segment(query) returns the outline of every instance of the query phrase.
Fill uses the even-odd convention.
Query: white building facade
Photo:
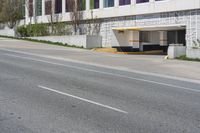
[[[149,49],[155,49],[158,47],[164,47],[170,44],[175,43],[180,43],[187,46],[187,48],[191,48],[197,43],[199,43],[200,37],[200,0],[81,0],[83,16],[83,20],[87,20],[91,18],[91,9],[94,16],[101,20],[100,34],[102,37],[102,47],[130,47],[136,50],[142,51],[150,48],[146,46],[153,46]],[[26,24],[30,23],[30,16],[33,16],[33,18],[37,19],[37,23],[48,23],[48,9],[47,5],[50,0],[29,0],[32,2],[32,6],[29,5],[29,8],[26,8]],[[55,0],[55,12],[63,17],[59,20],[65,22],[70,21],[70,14],[67,10],[67,0]],[[33,12],[28,11],[28,9],[33,9]]]

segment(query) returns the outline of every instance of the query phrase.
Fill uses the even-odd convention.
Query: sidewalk
[[[31,42],[17,40],[5,39],[0,39],[0,50],[2,49],[6,49],[25,52],[38,55],[40,56],[59,59],[78,62],[95,65],[99,66],[110,67],[117,69],[134,72],[158,76],[174,78],[178,78],[186,80],[195,80],[200,83],[200,63],[198,62],[194,62],[175,60],[166,60],[165,61],[164,56],[158,55],[121,55],[109,53],[96,52],[94,51],[82,49],[69,48],[60,46],[56,46],[50,45]]]

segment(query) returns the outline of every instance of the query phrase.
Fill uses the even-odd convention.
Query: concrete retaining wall
[[[10,36],[14,37],[15,36],[15,32],[14,29],[10,29],[6,27],[4,28],[6,29],[0,29],[0,35],[5,36]]]
[[[80,47],[89,48],[94,48],[101,47],[102,45],[102,37],[100,36],[83,35],[82,35],[72,35],[68,36],[51,36],[35,37],[28,37],[32,39],[41,40],[55,42],[61,42],[59,43],[67,44],[72,46],[72,45]]]
[[[168,57],[172,59],[179,57],[186,54],[186,46],[179,45],[177,44],[173,44],[175,45],[170,45],[168,48]]]
[[[187,48],[186,54],[188,58],[199,58],[200,60],[200,49],[197,49]]]

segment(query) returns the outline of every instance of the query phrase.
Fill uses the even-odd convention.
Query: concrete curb
[[[164,52],[161,50],[155,50],[151,51],[137,52],[120,52],[116,50],[118,49],[114,48],[94,48],[96,49],[92,49],[92,51],[99,52],[103,52],[115,54],[131,55],[152,55],[156,54],[154,55],[158,54],[162,54]]]

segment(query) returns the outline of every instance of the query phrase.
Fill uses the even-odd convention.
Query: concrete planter
[[[200,47],[199,49],[189,48],[188,47],[186,54],[187,57],[190,58],[199,58],[200,60]]]
[[[172,59],[179,57],[183,55],[186,55],[186,46],[184,46],[181,44],[170,44],[170,46],[168,48],[168,57]]]
[[[102,47],[102,38],[101,36],[91,35],[69,35],[67,36],[50,36],[34,37],[29,37],[29,38],[37,40],[42,40],[46,41],[57,42],[70,45],[72,46],[72,45],[80,47],[89,48],[95,48]]]

